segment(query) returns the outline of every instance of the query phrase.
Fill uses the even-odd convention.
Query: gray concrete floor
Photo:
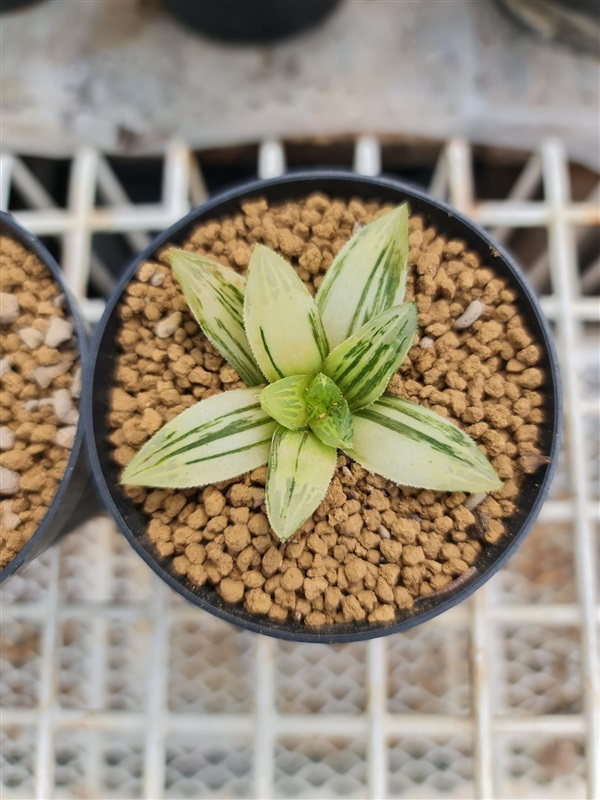
[[[167,140],[178,136],[196,149],[252,142],[271,136],[307,137],[362,133],[440,139],[460,134],[475,142],[529,149],[549,134],[563,138],[574,160],[599,168],[599,61],[529,37],[504,16],[491,0],[345,0],[320,28],[287,42],[267,47],[226,47],[182,29],[149,0],[48,0],[21,12],[2,15],[1,132],[3,148],[20,152],[51,155],[70,154],[76,146],[87,142],[112,153],[159,151]]]

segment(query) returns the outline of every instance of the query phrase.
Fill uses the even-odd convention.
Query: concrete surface
[[[198,148],[253,142],[271,136],[292,137],[368,133],[444,139],[460,133],[475,142],[531,149],[544,135],[555,134],[565,141],[573,158],[594,168],[600,167],[598,61],[533,39],[508,20],[491,0],[345,0],[320,28],[288,42],[268,47],[226,47],[185,31],[163,13],[154,0],[48,0],[21,12],[2,15],[1,132],[3,149],[47,155],[69,154],[80,143],[91,143],[111,153],[160,151],[165,141],[177,136]]]

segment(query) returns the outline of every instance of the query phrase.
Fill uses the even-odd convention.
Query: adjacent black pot
[[[73,445],[67,466],[51,504],[32,537],[9,564],[0,571],[0,583],[7,579],[47,549],[60,535],[69,531],[87,516],[84,492],[91,491],[91,471],[87,454],[83,446],[84,438],[84,420],[80,408],[80,416]],[[86,332],[82,323],[76,302],[72,296],[64,280],[62,271],[52,256],[39,240],[16,223],[9,214],[0,211],[0,235],[10,236],[30,252],[35,254],[46,267],[66,298],[66,307],[73,323],[78,345],[83,376],[86,372],[88,356]]]
[[[181,23],[190,28],[206,35],[226,42],[242,44],[256,44],[272,42],[292,36],[314,26],[330,13],[340,0],[162,0],[164,8]]]
[[[196,209],[160,236],[131,264],[110,299],[94,338],[88,372],[84,384],[83,408],[94,474],[108,509],[133,547],[162,579],[189,601],[225,620],[256,632],[291,640],[328,643],[368,639],[404,630],[438,615],[464,599],[484,583],[503,565],[532,527],[547,494],[555,468],[560,445],[562,410],[558,365],[549,329],[536,298],[519,268],[481,229],[446,205],[407,185],[387,179],[375,179],[347,173],[314,171],[289,175],[269,181],[248,183],[218,196]],[[158,559],[144,532],[146,522],[140,511],[124,497],[119,487],[119,469],[111,458],[107,427],[108,394],[115,365],[116,350],[114,343],[119,323],[115,310],[124,288],[141,264],[166,243],[180,243],[197,223],[238,212],[241,199],[265,196],[270,203],[289,201],[315,191],[320,191],[335,197],[375,200],[397,204],[407,200],[412,210],[449,237],[461,239],[518,292],[521,310],[536,341],[545,350],[541,366],[547,374],[545,417],[540,443],[541,451],[550,456],[550,463],[534,474],[525,476],[518,500],[519,509],[506,523],[507,532],[497,544],[486,548],[472,574],[453,583],[443,592],[418,600],[410,612],[399,612],[395,624],[377,627],[366,623],[337,625],[315,631],[295,622],[278,623],[249,614],[242,607],[226,604],[209,588],[192,589],[172,569],[168,561]]]
[[[25,10],[27,7],[38,4],[43,0],[0,0],[0,13],[4,12]]]

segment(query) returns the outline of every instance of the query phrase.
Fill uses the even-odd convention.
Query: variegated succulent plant
[[[193,314],[206,336],[249,386],[210,397],[185,410],[155,434],[132,459],[121,476],[124,484],[169,488],[187,488],[227,480],[267,464],[266,507],[271,526],[281,540],[290,537],[316,509],[326,493],[336,467],[338,448],[367,469],[399,484],[445,491],[488,492],[501,486],[497,474],[473,441],[451,422],[426,408],[384,392],[410,347],[418,324],[415,303],[403,303],[408,259],[408,211],[406,203],[360,229],[334,259],[314,299],[290,265],[281,256],[261,245],[254,246],[246,278],[212,260],[177,248],[169,251],[170,264]]]

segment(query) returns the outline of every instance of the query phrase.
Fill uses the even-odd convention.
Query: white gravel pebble
[[[471,511],[478,507],[487,497],[487,493],[476,493],[468,496],[463,505],[467,510]]]
[[[165,339],[169,337],[178,329],[181,324],[182,318],[181,312],[175,310],[172,314],[158,322],[155,327],[155,333],[158,338]]]
[[[8,355],[4,358],[0,359],[0,377],[7,373],[11,371],[12,367],[12,360]]]
[[[3,510],[1,517],[1,523],[3,531],[7,532],[12,531],[16,529],[20,523],[20,519],[18,515],[13,512],[9,510]]]
[[[81,394],[82,384],[82,378],[81,367],[79,367],[74,374],[72,384],[70,390],[71,396],[74,398],[79,398]]]
[[[14,295],[7,293],[0,292],[0,324],[9,324],[15,321],[19,315],[19,307],[17,299]]]
[[[72,448],[76,431],[76,425],[71,425],[58,429],[54,438],[55,443],[59,446],[67,448]]]
[[[0,450],[9,450],[13,446],[15,437],[13,431],[7,426],[0,426]]]
[[[0,465],[0,495],[13,495],[18,491],[19,485],[19,475],[15,472]]]
[[[41,388],[47,388],[56,377],[65,373],[70,369],[70,365],[68,361],[63,361],[63,362],[50,366],[41,366],[36,368],[34,372],[34,379]]]
[[[73,330],[73,326],[71,322],[57,317],[53,317],[46,333],[44,341],[45,345],[49,347],[56,347],[72,338]]]
[[[19,336],[23,342],[28,348],[33,350],[38,348],[42,343],[44,339],[44,334],[40,331],[33,327],[22,328],[18,333]]]
[[[53,393],[54,410],[56,415],[60,422],[69,425],[75,424],[78,420],[79,415],[77,410],[74,405],[70,392],[66,389],[59,389]]]
[[[385,539],[391,539],[391,535],[389,530],[384,526],[380,524],[378,531],[381,537]]]
[[[429,337],[425,336],[420,340],[419,345],[422,349],[429,349],[433,347],[434,343],[434,341]]]
[[[150,280],[150,284],[155,287],[161,286],[164,281],[165,275],[160,272],[156,272]]]
[[[469,305],[462,315],[458,318],[454,324],[454,329],[459,330],[465,329],[471,326],[480,316],[484,309],[484,304],[479,300],[473,300]]]

